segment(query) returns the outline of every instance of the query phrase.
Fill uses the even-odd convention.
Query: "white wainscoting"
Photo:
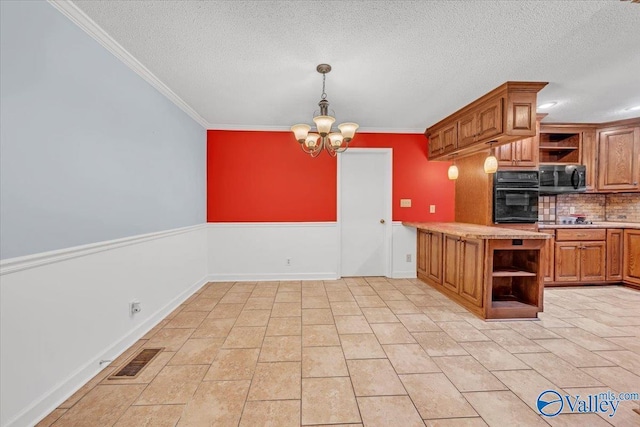
[[[34,424],[66,399],[101,369],[100,360],[113,360],[198,289],[207,281],[306,280],[330,280],[339,278],[339,238],[337,222],[308,222],[304,223],[212,223],[87,245],[7,260],[0,262],[1,370],[2,426],[25,426]],[[415,278],[416,230],[395,221],[392,225],[392,278]],[[135,299],[142,303],[142,312],[132,317],[128,314],[128,303]],[[411,254],[411,262],[406,261],[406,254]]]
[[[337,223],[333,222],[280,222],[276,223],[208,223],[207,238],[209,251],[208,258],[209,279],[215,281],[300,280],[329,280],[338,278],[339,247]],[[286,265],[289,258],[291,263]]]
[[[125,350],[205,283],[207,272],[207,253],[206,224],[199,225],[6,260],[0,263],[1,327],[1,388],[2,426],[32,426],[101,370],[100,359],[112,360]],[[129,315],[128,303],[136,298],[142,304],[142,311],[133,317]]]
[[[300,222],[298,223],[209,223],[207,234],[209,252],[208,257],[209,279],[213,281],[302,280],[330,280],[339,278],[339,235],[337,222]],[[399,222],[392,222],[392,278],[416,278],[416,232],[414,228],[404,226]],[[406,261],[406,254],[411,254],[411,262]],[[292,261],[287,266],[287,259]]]
[[[415,228],[403,226],[399,221],[392,222],[392,267],[391,278],[416,278],[416,253],[417,233]],[[407,255],[411,257],[411,261],[407,261]]]

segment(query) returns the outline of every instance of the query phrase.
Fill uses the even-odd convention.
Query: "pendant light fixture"
[[[455,155],[452,156],[452,161],[453,163],[449,166],[447,174],[449,180],[455,180],[458,178],[459,172],[458,168],[455,163]]]
[[[485,159],[484,166],[484,172],[488,174],[492,174],[496,172],[498,168],[498,163],[497,159],[494,154],[494,150],[492,145],[497,141],[491,141],[489,142],[490,148],[490,152],[489,156]]]
[[[348,147],[350,141],[352,140],[359,125],[355,123],[343,123],[338,126],[339,131],[332,131],[332,126],[336,119],[328,113],[329,102],[326,98],[325,87],[326,74],[332,70],[330,64],[319,64],[316,69],[323,77],[323,82],[321,98],[319,103],[320,111],[313,119],[316,126],[316,131],[310,133],[311,126],[304,124],[297,124],[291,127],[291,129],[304,152],[311,155],[311,157],[317,157],[323,148],[332,156],[336,156],[337,153],[344,152]]]

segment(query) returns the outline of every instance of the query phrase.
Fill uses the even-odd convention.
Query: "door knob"
[[[380,219],[380,223],[383,224],[385,223],[385,220],[384,219]]]

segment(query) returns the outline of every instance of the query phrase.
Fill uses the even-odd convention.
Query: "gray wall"
[[[0,220],[0,259],[8,258],[206,222],[206,131],[198,124],[48,3],[41,1],[4,1],[0,2],[1,11]]]

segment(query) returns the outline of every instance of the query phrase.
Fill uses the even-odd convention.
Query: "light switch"
[[[401,199],[400,202],[400,207],[411,207],[412,203],[412,200],[410,199]]]
[[[436,205],[430,205],[429,210],[430,213],[435,213],[436,211]]]

